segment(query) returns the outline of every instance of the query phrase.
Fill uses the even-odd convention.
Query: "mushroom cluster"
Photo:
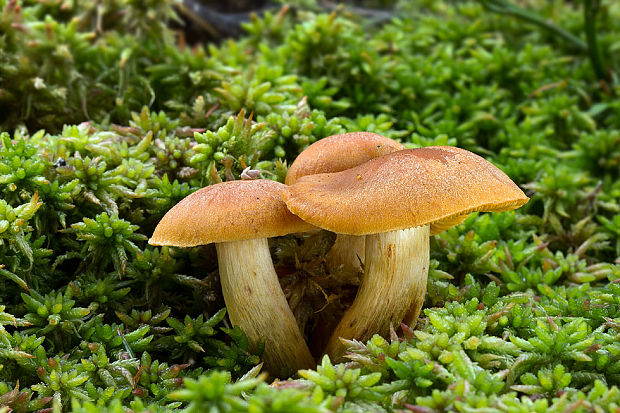
[[[270,255],[266,238],[320,229],[338,234],[334,245],[326,257],[328,271],[336,272],[344,268],[361,273],[361,282],[355,298],[331,334],[326,335],[323,353],[337,360],[347,351],[340,338],[366,340],[375,334],[387,335],[391,326],[415,323],[424,302],[429,262],[429,237],[460,223],[473,211],[503,211],[519,208],[529,199],[503,172],[481,157],[462,149],[451,147],[404,148],[401,144],[376,134],[360,132],[334,136],[320,140],[303,151],[289,169],[285,185],[262,179],[224,182],[204,188],[190,195],[170,210],[160,222],[149,242],[154,245],[189,247],[215,242],[216,246],[222,290],[231,322],[241,327],[252,345],[265,341],[264,359],[265,369],[275,375],[284,376],[297,369],[313,367],[314,360],[281,288]]]
[[[416,321],[424,302],[429,262],[429,237],[460,223],[473,211],[506,211],[520,207],[528,201],[527,197],[503,172],[486,160],[468,151],[453,147],[428,147],[393,152],[340,172],[305,176],[284,191],[283,196],[289,210],[307,222],[321,228],[341,234],[365,236],[364,274],[356,298],[332,334],[324,352],[334,359],[340,358],[345,350],[340,338],[366,340],[376,333],[386,336],[391,325],[398,325],[401,321],[411,326]]]

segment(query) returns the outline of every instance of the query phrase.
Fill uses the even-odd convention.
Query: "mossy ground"
[[[504,2],[399,2],[391,20],[383,12],[363,16],[344,10],[325,13],[314,3],[277,8],[245,25],[245,36],[216,45],[187,46],[169,24],[176,16],[171,0],[52,1],[0,0],[0,247],[0,411],[106,411],[275,412],[370,411],[599,412],[620,410],[620,141],[620,2],[601,1],[596,16],[596,36],[606,70],[603,81],[587,52],[565,38],[511,16],[498,15],[483,7]],[[238,177],[246,165],[261,171],[261,177],[283,181],[287,166],[307,144],[336,133],[362,130],[376,132],[403,142],[407,146],[456,145],[477,153],[499,166],[532,197],[526,206],[514,212],[476,215],[431,240],[431,269],[424,315],[415,330],[404,327],[391,337],[352,344],[351,362],[334,366],[326,358],[316,371],[300,371],[297,380],[269,384],[257,371],[260,349],[250,349],[241,331],[229,325],[219,289],[216,258],[211,248],[179,249],[151,247],[145,242],[162,215],[184,196],[205,185]],[[325,247],[325,239],[288,238],[274,242],[274,260],[294,271],[309,271]],[[582,3],[534,0],[527,7],[575,36],[585,39]],[[297,268],[291,256],[304,256]]]

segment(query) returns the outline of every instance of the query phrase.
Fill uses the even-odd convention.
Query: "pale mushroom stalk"
[[[470,214],[466,213],[464,214],[450,217],[433,222],[430,225],[430,236],[435,235],[455,226],[462,223]],[[407,326],[414,327],[421,312],[424,301],[426,289],[426,284],[424,284],[424,291],[419,300],[415,300],[413,301],[402,322]],[[427,278],[427,273],[425,276],[425,281]]]
[[[327,267],[332,274],[342,271],[354,271],[361,272],[363,267],[365,254],[365,236],[360,236],[344,234],[337,234],[336,240],[326,256]]]
[[[363,248],[366,243],[369,249],[362,255],[371,258],[364,268],[366,268],[356,300],[346,313],[334,331],[324,352],[338,358],[344,354],[345,348],[339,338],[355,338],[364,342],[372,336],[359,327],[347,327],[354,319],[361,319],[373,328],[368,331],[376,331],[383,336],[388,333],[390,324],[396,328],[402,322],[409,326],[414,327],[423,306],[427,287],[429,256],[429,237],[463,222],[469,214],[464,214],[435,222],[421,227],[367,236],[358,236],[339,234],[338,238],[352,243],[340,249],[346,253],[359,249],[360,239]],[[385,244],[391,237],[398,237],[391,255],[384,252]],[[393,308],[390,300],[386,300],[385,297],[396,297],[396,303]],[[367,308],[377,308],[375,312],[368,312]],[[392,268],[394,268],[394,275],[389,275]],[[344,253],[340,258],[341,262],[345,259]],[[330,252],[336,247],[335,243]]]
[[[241,328],[253,344],[264,338],[267,350],[263,356],[266,367],[283,366],[295,371],[314,365],[314,361],[300,331],[280,285],[273,265],[266,238],[217,243],[216,248],[218,257],[220,278],[224,297],[231,322]],[[287,372],[274,372],[285,376]]]
[[[429,263],[429,224],[420,227],[375,234],[366,236],[365,265],[364,275],[353,305],[348,309],[332,334],[324,352],[336,360],[343,356],[346,348],[339,338],[367,341],[375,334],[388,335],[390,325],[398,326],[408,312],[418,314],[424,301]]]

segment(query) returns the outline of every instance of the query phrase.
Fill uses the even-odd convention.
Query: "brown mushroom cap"
[[[189,195],[168,211],[157,226],[149,243],[153,245],[188,247],[207,244],[213,242],[223,242],[280,236],[295,232],[307,231],[315,228],[289,212],[282,199],[282,193],[286,186],[278,182],[267,180],[240,180],[220,183],[203,188]]]
[[[325,173],[339,172],[357,166],[375,158],[404,149],[403,145],[393,140],[374,133],[366,132],[354,132],[330,136],[317,141],[305,149],[295,160],[289,169],[285,181],[286,185],[291,185],[304,176]]]
[[[314,175],[304,177],[283,192],[284,200],[291,211],[309,223],[334,232],[356,235],[365,235],[414,227],[434,223],[460,223],[468,213],[479,211],[504,211],[517,208],[525,204],[529,199],[503,172],[486,160],[468,151],[456,147],[439,146],[398,151],[369,161],[356,167],[339,172]]]

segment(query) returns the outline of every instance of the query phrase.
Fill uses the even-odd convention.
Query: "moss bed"
[[[0,413],[38,411],[69,412],[329,412],[612,412],[620,410],[620,139],[620,2],[528,0],[526,13],[505,1],[400,1],[383,10],[347,6],[325,11],[324,2],[302,1],[277,6],[243,24],[244,34],[233,40],[192,44],[182,34],[178,5],[170,0],[45,1],[0,0]],[[260,372],[261,348],[250,348],[242,331],[229,324],[224,308],[213,247],[182,249],[149,246],[146,241],[165,212],[191,192],[220,180],[238,179],[246,165],[261,171],[262,177],[283,182],[288,166],[305,147],[321,138],[348,131],[372,131],[399,141],[409,148],[450,144],[475,152],[497,165],[532,198],[518,211],[471,215],[463,224],[431,238],[431,262],[425,307],[417,326],[403,326],[388,337],[352,343],[348,363],[335,364],[325,357],[315,370],[301,370],[289,380],[275,381]],[[327,232],[271,240],[272,255],[289,295],[302,288],[312,303],[299,311],[337,310],[355,295],[349,285],[334,296],[327,294],[334,285],[316,283],[325,270],[321,259],[335,238]]]

